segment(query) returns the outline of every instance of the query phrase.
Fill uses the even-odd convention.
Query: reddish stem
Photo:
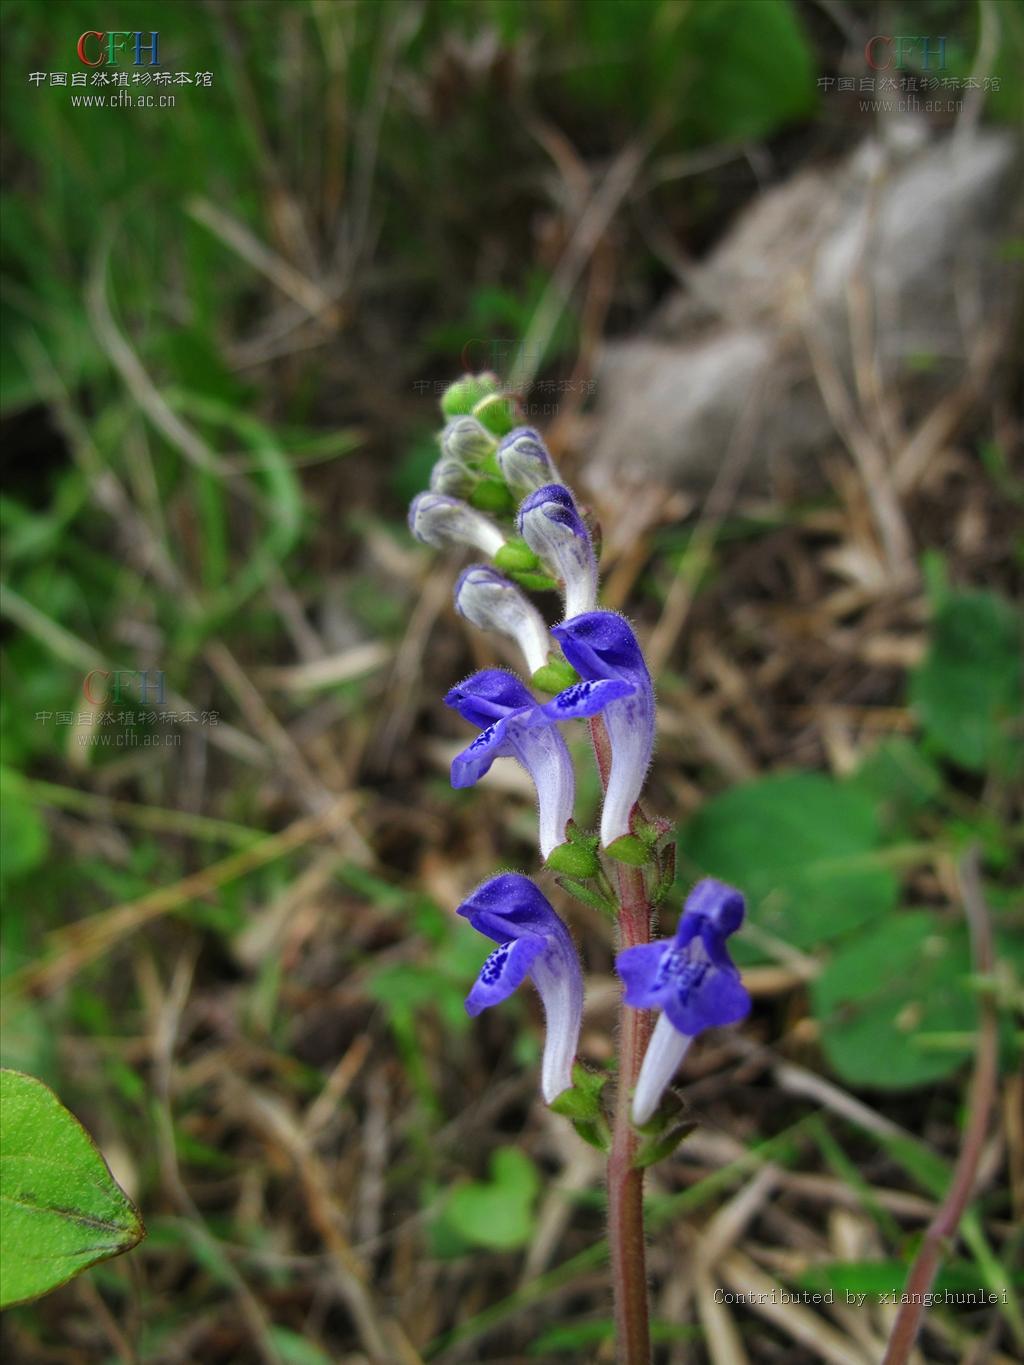
[[[649,1309],[646,1273],[643,1203],[644,1170],[634,1165],[639,1138],[630,1121],[630,1104],[651,1030],[650,1013],[622,1005],[620,1011],[618,1074],[611,1148],[608,1163],[608,1231],[611,1259],[618,1365],[650,1365]],[[619,940],[622,948],[650,942],[651,913],[643,870],[618,863],[616,869],[619,897]],[[611,749],[603,722],[597,716],[591,720],[591,737],[603,787],[607,785]]]

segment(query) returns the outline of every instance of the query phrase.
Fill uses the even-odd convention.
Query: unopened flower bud
[[[527,495],[521,505],[518,517],[518,528],[525,541],[563,585],[566,620],[595,609],[597,598],[597,563],[590,535],[577,509],[571,493],[562,484],[548,484]]]
[[[459,416],[450,421],[443,430],[439,439],[443,456],[456,459],[467,465],[478,465],[495,450],[496,440],[473,416]]]
[[[469,496],[474,486],[474,475],[467,465],[457,459],[444,456],[434,465],[430,478],[430,491],[448,496],[465,498]]]
[[[546,625],[537,610],[515,584],[490,566],[472,565],[462,573],[455,587],[455,605],[458,612],[480,629],[498,633],[514,640],[521,650],[531,674],[546,664],[551,642]]]
[[[449,385],[441,399],[441,409],[446,419],[470,413],[475,405],[490,394],[497,392],[499,385],[498,378],[492,373],[487,372],[477,375],[466,375]]]
[[[515,427],[515,408],[513,399],[500,393],[496,392],[484,398],[473,407],[472,413],[486,429],[496,437],[503,437]]]
[[[560,482],[560,477],[552,459],[540,435],[533,428],[519,427],[510,432],[500,443],[497,453],[497,461],[502,475],[510,489],[520,498],[546,485]]]
[[[410,505],[408,522],[412,534],[421,541],[437,548],[453,546],[472,545],[491,557],[505,544],[505,538],[499,527],[485,515],[457,498],[431,491],[418,494]]]

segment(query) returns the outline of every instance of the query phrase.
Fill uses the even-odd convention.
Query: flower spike
[[[417,494],[410,505],[408,521],[411,532],[417,539],[436,548],[445,548],[449,546],[473,546],[489,555],[495,555],[505,543],[505,538],[499,527],[485,515],[456,498],[439,492],[429,491]]]
[[[495,569],[485,565],[472,565],[461,574],[456,584],[454,596],[456,610],[481,630],[496,632],[514,640],[520,647],[531,675],[547,663],[551,640],[546,625],[537,610],[516,585]]]
[[[538,802],[539,846],[544,859],[565,840],[565,826],[572,816],[575,796],[574,769],[563,737],[524,684],[514,675],[498,668],[480,671],[449,692],[444,702],[481,729],[481,734],[451,762],[451,783],[456,789],[472,786],[484,776],[497,757],[513,757],[526,769],[536,788]]]
[[[600,838],[605,848],[630,831],[630,813],[640,794],[653,751],[655,717],[653,687],[640,647],[626,619],[610,611],[592,611],[568,620],[552,629],[567,660],[585,681],[564,691],[543,709],[554,719],[585,718],[602,710],[611,748],[611,766],[602,810]]]
[[[549,483],[531,493],[523,500],[518,513],[518,529],[530,548],[546,563],[563,586],[566,618],[571,618],[596,608],[598,575],[596,557],[590,535],[577,509],[572,494],[563,484]]]
[[[560,484],[561,480],[550,454],[538,432],[530,427],[519,427],[510,432],[499,444],[496,458],[503,477],[510,490],[515,494],[522,497],[547,485]]]
[[[744,899],[739,891],[710,877],[697,883],[688,897],[674,938],[624,949],[616,958],[616,968],[625,985],[625,1003],[636,1008],[656,1008],[662,1011],[648,1045],[633,1098],[632,1115],[634,1123],[643,1125],[652,1117],[694,1037],[706,1029],[741,1021],[749,1012],[752,1004],[724,941],[741,926],[744,915]]]
[[[541,996],[546,1018],[546,1034],[543,1054],[541,1090],[548,1105],[572,1084],[572,1072],[582,1020],[583,982],[578,956],[567,927],[535,884],[522,874],[502,873],[484,882],[459,907],[457,913],[467,918],[476,930],[499,944],[486,960],[465,1004],[471,1017],[507,998],[529,975]]]

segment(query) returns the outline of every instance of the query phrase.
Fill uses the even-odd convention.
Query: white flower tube
[[[545,564],[562,584],[566,620],[594,610],[597,601],[598,569],[592,541],[569,490],[561,484],[548,484],[529,494],[522,502],[518,516],[519,531],[530,548]]]
[[[506,542],[501,530],[491,519],[461,500],[444,494],[430,491],[418,494],[410,505],[408,522],[411,532],[417,539],[436,548],[445,548],[449,546],[473,546],[490,556],[496,554]]]
[[[547,627],[537,610],[516,585],[495,569],[484,565],[472,565],[464,571],[457,582],[454,593],[456,610],[479,629],[498,633],[514,640],[521,650],[531,675],[547,663],[551,642]]]

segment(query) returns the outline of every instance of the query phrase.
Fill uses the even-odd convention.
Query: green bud
[[[544,865],[557,872],[567,874],[574,879],[595,877],[600,869],[600,863],[596,850],[589,849],[583,845],[570,842],[565,842],[551,851]]]
[[[514,511],[514,503],[504,483],[496,479],[485,477],[476,484],[469,497],[470,504],[479,509],[499,516],[510,514]]]
[[[472,414],[484,428],[500,439],[516,426],[516,416],[513,400],[498,393],[492,393],[473,406]]]
[[[562,660],[553,658],[546,664],[535,671],[532,677],[532,684],[539,690],[552,694],[559,693],[579,680],[578,674],[569,664]]]
[[[632,827],[635,833],[644,843],[647,847],[653,849],[667,835],[673,833],[675,826],[672,822],[660,816],[645,817],[637,805],[633,810]]]
[[[528,591],[554,591],[558,586],[553,579],[541,573],[518,571],[510,571],[510,576],[522,587]]]
[[[449,385],[442,397],[440,404],[443,415],[447,418],[470,414],[477,403],[488,396],[497,392],[499,386],[497,378],[492,372],[473,376],[467,375]]]
[[[616,860],[635,867],[643,867],[652,861],[651,851],[641,839],[631,834],[621,836],[604,850],[611,857]]]
[[[540,561],[531,549],[518,537],[507,540],[494,557],[494,563],[497,568],[513,574],[520,573],[528,573],[537,569]]]

